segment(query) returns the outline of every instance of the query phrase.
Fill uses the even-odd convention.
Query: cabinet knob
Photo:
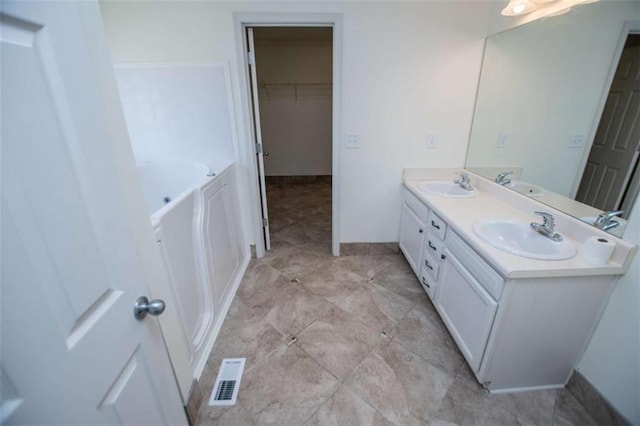
[[[446,259],[446,255],[444,254],[442,254],[441,257],[442,260]]]
[[[424,231],[421,227],[419,230],[419,233],[423,233]]]

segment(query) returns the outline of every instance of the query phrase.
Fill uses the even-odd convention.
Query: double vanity
[[[405,169],[400,245],[402,251],[479,382],[492,393],[564,387],[593,333],[618,277],[626,272],[636,250],[635,246],[516,192],[469,172],[454,185],[454,169]],[[585,245],[602,240],[612,254],[603,260],[583,255]]]

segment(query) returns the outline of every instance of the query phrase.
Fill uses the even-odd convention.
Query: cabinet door
[[[405,204],[403,204],[401,227],[399,246],[416,275],[420,276],[420,265],[422,257],[422,253],[424,237],[424,224],[416,214]]]
[[[445,249],[445,260],[440,270],[441,275],[440,288],[436,294],[436,306],[444,322],[470,366],[476,372],[478,371],[491,328],[497,307],[497,303],[484,289],[481,285],[469,272],[450,250]]]

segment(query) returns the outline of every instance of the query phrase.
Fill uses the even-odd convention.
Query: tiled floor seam
[[[425,358],[420,354],[403,345],[398,341],[396,340],[397,334],[392,337],[387,344],[394,343],[401,347],[405,350],[418,357],[422,360],[429,364],[430,366],[448,374],[450,374],[448,371]],[[458,369],[455,374],[453,378],[457,378],[460,368],[464,367],[464,362]],[[467,383],[464,385],[468,387]]]
[[[341,384],[346,387],[382,417],[388,421],[392,424],[396,425],[397,423],[389,419],[385,416],[367,399],[366,395],[362,395],[357,388],[347,383],[348,380],[352,375],[364,362],[368,360],[369,357],[373,355],[376,351],[372,351],[368,356],[364,357],[362,361],[349,373],[349,375],[345,376],[344,380]],[[389,345],[390,341],[385,344]],[[379,347],[375,349],[379,349]]]
[[[343,308],[338,305],[334,304],[339,309],[344,312],[352,319],[365,326],[369,329],[375,332],[379,335],[383,335],[387,337],[391,335],[396,328],[397,327],[393,327],[390,331],[382,330],[373,327],[362,319],[355,315],[349,312],[344,310]],[[391,340],[391,337],[389,337],[388,344]],[[375,347],[380,347],[379,345]]]

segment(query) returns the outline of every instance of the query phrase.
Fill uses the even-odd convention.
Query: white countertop
[[[491,265],[506,278],[558,277],[604,275],[620,275],[626,272],[636,251],[637,247],[580,221],[535,200],[487,181],[468,171],[473,185],[479,192],[479,196],[467,198],[449,198],[423,193],[416,185],[427,180],[453,179],[452,169],[435,170],[431,173],[415,173],[415,169],[411,173],[405,172],[404,186],[426,204]],[[578,248],[589,236],[603,236],[615,242],[616,246],[608,266],[593,266],[577,254],[574,258],[565,260],[541,260],[526,258],[503,251],[485,242],[473,232],[472,227],[475,222],[487,219],[501,219],[528,222],[539,222],[540,218],[532,212],[541,210],[553,213],[556,223],[556,231],[576,244]]]

